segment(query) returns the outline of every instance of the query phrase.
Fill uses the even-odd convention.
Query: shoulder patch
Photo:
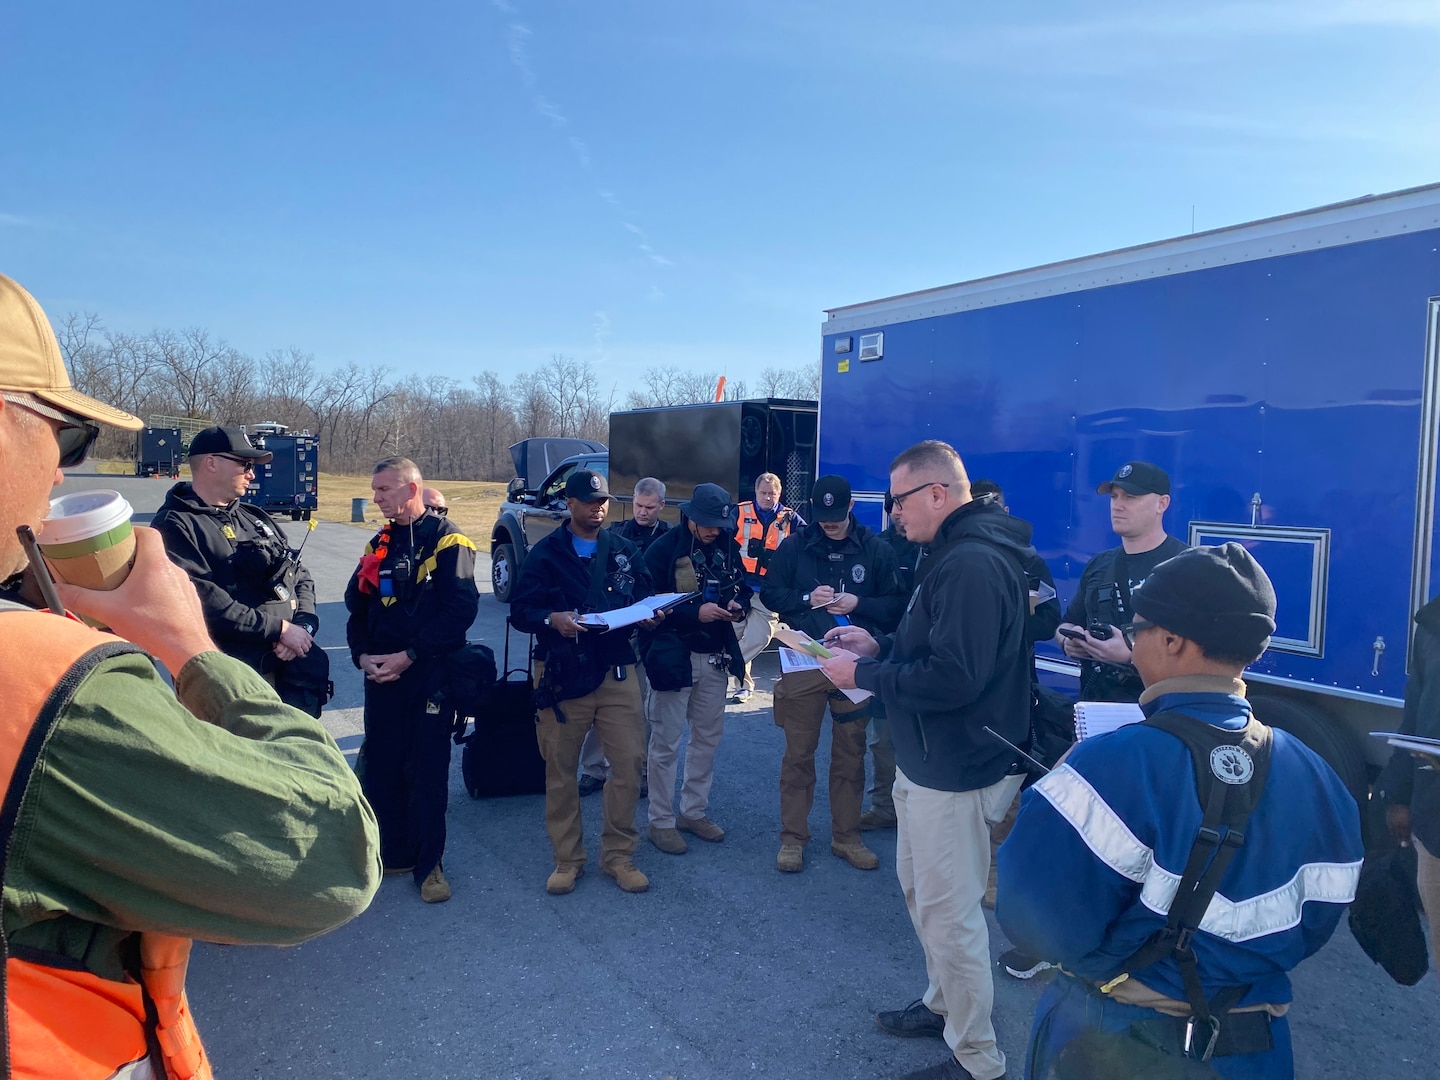
[[[866,572],[864,564],[856,563],[852,568],[851,574],[852,578],[855,583],[864,583]]]

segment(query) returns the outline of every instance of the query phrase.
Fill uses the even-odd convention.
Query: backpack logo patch
[[[1248,753],[1238,746],[1223,745],[1212,749],[1210,756],[1210,767],[1215,777],[1226,784],[1239,785],[1247,783],[1254,774],[1254,763]]]

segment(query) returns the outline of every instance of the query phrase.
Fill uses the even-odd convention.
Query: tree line
[[[229,425],[274,421],[318,435],[321,470],[364,475],[378,458],[397,453],[415,460],[427,476],[446,479],[507,480],[514,472],[507,447],[523,438],[539,436],[581,437],[608,443],[608,413],[617,409],[676,405],[713,401],[720,374],[671,365],[650,368],[622,398],[618,387],[605,388],[594,361],[558,355],[507,382],[488,369],[466,379],[439,375],[405,375],[383,365],[364,366],[351,362],[323,369],[312,354],[297,349],[273,350],[258,359],[241,352],[204,329],[158,330],[142,335],[109,331],[97,315],[69,313],[55,327],[72,382],[78,389],[142,417],[182,417]],[[750,392],[743,381],[727,383],[722,392],[726,400],[754,397],[819,397],[819,364],[793,368],[767,367]],[[126,459],[134,453],[133,436],[107,428],[97,447],[97,456]]]

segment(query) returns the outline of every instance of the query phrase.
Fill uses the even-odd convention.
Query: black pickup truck
[[[605,445],[591,440],[568,438],[532,438],[516,443],[509,448],[518,474],[508,485],[506,499],[499,509],[491,538],[491,571],[493,591],[498,602],[507,603],[520,566],[531,547],[568,517],[563,494],[564,484],[574,470],[581,467],[608,476],[608,453]]]

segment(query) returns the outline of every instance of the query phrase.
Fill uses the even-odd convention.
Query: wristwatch
[[[802,595],[802,602],[809,605],[811,598],[811,594],[808,592]]]
[[[550,613],[545,616],[543,622],[545,627],[551,627],[551,618],[554,613]]]

